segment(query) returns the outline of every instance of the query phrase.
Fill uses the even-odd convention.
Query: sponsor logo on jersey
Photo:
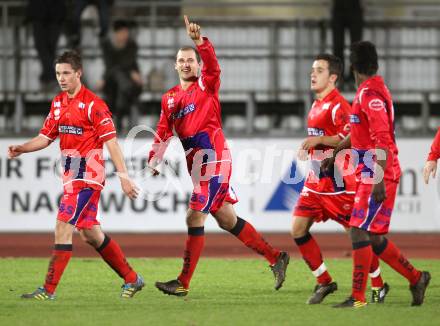
[[[350,117],[350,123],[357,124],[361,123],[360,122],[360,119],[358,115],[354,114],[351,114]]]
[[[385,109],[385,106],[383,101],[379,99],[372,99],[369,103],[368,105],[371,110],[377,111],[381,111]]]
[[[83,128],[74,126],[62,125],[60,125],[59,128],[59,132],[64,134],[81,135],[83,134]]]
[[[187,115],[193,112],[196,108],[194,104],[192,103],[191,103],[179,111],[171,115],[174,120],[182,118]]]
[[[324,130],[319,128],[308,128],[308,135],[311,136],[324,136]]]
[[[167,103],[168,109],[173,109],[175,105],[174,99],[175,98],[172,97],[168,98]]]

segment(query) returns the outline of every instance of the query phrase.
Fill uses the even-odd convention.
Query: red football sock
[[[270,265],[274,265],[276,262],[280,253],[280,251],[273,248],[266,242],[260,233],[258,233],[252,225],[239,217],[238,216],[236,224],[229,232],[233,234],[249,248],[261,255],[262,255],[269,261]]]
[[[364,241],[362,242],[353,243],[353,259],[352,292],[352,297],[359,301],[366,302],[365,293],[368,278],[368,274],[371,265],[373,253],[370,241]]]
[[[193,274],[197,265],[200,256],[203,249],[205,240],[204,231],[204,227],[189,227],[188,230],[188,236],[184,253],[183,264],[182,270],[179,276],[178,275],[178,280],[182,283],[183,287],[188,289]]]
[[[381,272],[379,264],[379,259],[377,255],[373,254],[372,259],[369,275],[371,279],[371,287],[374,288],[382,288],[384,285],[381,275]]]
[[[72,254],[72,244],[55,244],[51,259],[49,265],[48,270],[45,281],[44,287],[48,293],[53,294],[55,290],[70,259]]]
[[[108,265],[122,278],[123,278],[125,283],[135,283],[137,279],[137,274],[128,263],[123,252],[120,247],[116,242],[106,235],[105,234],[105,239],[100,247],[96,249],[101,256]]]
[[[332,280],[332,278],[328,272],[325,264],[323,261],[321,252],[318,244],[310,233],[308,233],[304,236],[299,238],[294,239],[301,253],[304,260],[309,267],[313,274],[317,278],[317,282],[324,285],[330,283]]]
[[[393,242],[385,238],[381,245],[375,248],[375,253],[384,261],[389,265],[396,271],[403,276],[409,281],[411,285],[415,285],[420,278],[421,272],[414,267],[401,253],[399,249],[395,246]]]

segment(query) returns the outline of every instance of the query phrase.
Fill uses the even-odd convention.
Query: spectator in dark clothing
[[[51,86],[49,85],[56,82],[54,68],[54,64],[59,37],[62,30],[66,14],[66,6],[64,0],[29,0],[28,2],[26,15],[27,21],[31,22],[33,30],[34,44],[41,64],[42,70],[40,77],[41,86],[44,89]]]
[[[72,1],[71,5],[72,15],[69,28],[69,46],[73,49],[79,50],[81,43],[81,16],[84,10],[87,6],[92,5],[96,6],[98,10],[100,31],[99,32],[99,37],[101,41],[107,36],[109,28],[110,14],[114,1],[115,0],[69,0]]]
[[[350,35],[350,43],[353,43],[362,40],[363,28],[364,24],[363,11],[361,0],[333,0],[333,4],[331,18],[333,41],[333,51],[336,56],[340,58],[345,67],[344,55],[345,43],[345,32],[348,28]],[[351,72],[345,73],[346,84],[353,84],[354,88],[354,78]]]
[[[136,102],[142,90],[143,82],[137,60],[138,45],[130,36],[130,23],[120,20],[113,23],[113,36],[102,43],[103,58],[105,66],[105,70],[103,79],[98,87],[103,89],[105,98],[109,106],[115,117],[116,127],[120,130],[122,126],[122,119],[124,115]]]

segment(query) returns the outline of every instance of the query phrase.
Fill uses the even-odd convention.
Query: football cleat
[[[334,305],[333,307],[336,308],[355,308],[355,309],[364,307],[368,304],[365,302],[359,301],[350,296],[346,300],[339,304]]]
[[[419,280],[414,286],[410,286],[410,290],[412,294],[413,300],[411,304],[411,306],[417,306],[422,305],[424,300],[425,294],[425,292],[429,284],[431,277],[430,273],[426,271],[423,271]]]
[[[336,282],[332,282],[324,285],[321,284],[317,284],[314,289],[312,296],[308,299],[307,304],[319,304],[323,301],[326,296],[336,291],[338,287]]]
[[[142,289],[145,285],[143,278],[138,273],[137,278],[135,283],[126,283],[122,285],[121,298],[132,298],[137,292],[142,290]]]
[[[286,270],[290,260],[290,255],[286,252],[281,252],[279,255],[277,260],[275,264],[271,266],[270,267],[274,275],[275,279],[275,287],[274,285],[275,290],[279,290],[282,286],[286,276]]]
[[[388,284],[386,283],[384,283],[383,287],[377,288],[372,288],[371,302],[374,303],[384,303],[385,299],[386,296],[389,291],[390,288]]]
[[[189,293],[189,289],[183,287],[182,283],[177,279],[166,282],[156,282],[155,284],[156,288],[157,288],[164,293],[170,295],[181,296],[185,296]]]
[[[33,299],[42,301],[49,300],[54,300],[56,295],[48,293],[44,287],[38,287],[34,292],[25,294],[22,295],[21,298],[26,299]]]

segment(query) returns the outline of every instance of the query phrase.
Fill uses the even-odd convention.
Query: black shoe
[[[275,278],[275,287],[274,285],[275,290],[279,290],[282,286],[286,276],[286,270],[290,260],[290,255],[286,252],[281,252],[275,264],[271,266],[270,266]]]
[[[336,282],[332,282],[324,285],[321,284],[317,284],[314,289],[312,296],[308,299],[307,304],[319,304],[323,301],[326,296],[336,291],[338,287]]]
[[[430,273],[426,271],[423,271],[419,280],[414,286],[410,286],[410,290],[412,294],[413,298],[413,300],[411,304],[411,306],[417,306],[422,305],[424,300],[426,288],[428,287],[431,277]]]
[[[365,302],[359,301],[350,296],[346,300],[339,304],[334,305],[333,307],[336,308],[361,308],[366,306],[368,304]]]
[[[384,303],[385,299],[386,296],[389,291],[390,288],[388,284],[386,283],[384,283],[383,287],[379,288],[373,288],[372,291],[371,302],[374,303]]]
[[[170,295],[181,296],[185,296],[189,293],[189,289],[184,288],[182,284],[179,280],[175,279],[167,282],[156,282],[155,284],[156,288],[157,288],[164,293]]]

